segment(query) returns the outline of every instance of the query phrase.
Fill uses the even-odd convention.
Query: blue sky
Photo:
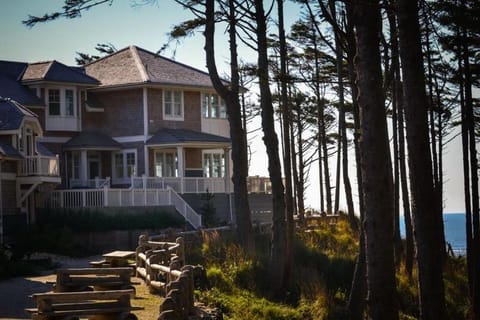
[[[0,29],[2,33],[0,40],[0,60],[31,62],[50,60],[57,60],[65,64],[74,65],[76,52],[96,53],[94,48],[97,43],[112,43],[118,50],[133,44],[154,52],[161,48],[167,41],[167,33],[173,25],[192,17],[190,12],[183,9],[172,0],[159,0],[153,5],[131,6],[135,2],[128,0],[114,0],[111,6],[103,5],[85,12],[80,19],[66,19],[62,18],[52,22],[39,24],[30,29],[21,23],[29,14],[38,16],[60,9],[64,0],[2,0],[0,6]],[[463,191],[461,174],[461,150],[459,140],[457,139],[447,147],[445,159],[445,194],[447,199],[445,205],[445,212],[463,212]],[[176,48],[175,59],[179,61],[200,69],[205,70],[205,58],[203,48],[203,37],[199,33],[194,37],[188,38]],[[262,140],[258,138],[252,144],[254,164],[250,169],[250,175],[267,175],[267,162]],[[313,163],[307,194],[306,205],[319,208],[318,165]],[[217,59],[219,63],[228,60],[228,43],[224,37],[217,40]],[[298,14],[298,8],[287,1],[285,10],[287,25],[293,22]],[[249,49],[242,49],[239,56],[245,61],[255,61],[255,56]],[[173,49],[163,54],[172,59]],[[221,72],[228,69],[224,63],[219,66]],[[334,175],[332,165],[332,182]],[[218,28],[217,33],[224,30]]]

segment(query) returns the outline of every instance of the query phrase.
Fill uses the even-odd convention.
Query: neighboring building
[[[16,183],[17,211],[34,212],[33,207],[44,205],[66,207],[145,206],[168,204],[173,205],[196,227],[201,226],[201,219],[180,195],[199,195],[207,191],[224,196],[231,209],[231,164],[230,155],[231,143],[225,105],[213,88],[208,74],[134,46],[131,46],[82,67],[70,67],[55,61],[28,63],[0,61],[0,94],[3,108],[16,108],[23,111],[23,124],[14,131],[0,127],[2,153],[0,155],[4,170],[2,177],[2,208],[15,208],[10,204],[6,205],[11,189],[5,183]],[[53,175],[26,182],[22,182],[20,166],[30,157],[44,155],[59,162]],[[37,196],[37,203],[28,200],[32,190],[41,190],[49,196]],[[56,183],[56,191],[41,186],[36,183]],[[17,176],[6,174],[12,172],[20,172]]]

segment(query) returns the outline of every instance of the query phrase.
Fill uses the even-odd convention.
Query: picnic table
[[[118,251],[114,251],[104,254],[103,253],[104,260],[105,258],[106,263],[112,267],[125,267],[130,265],[129,260],[135,260],[135,256],[136,252],[134,251],[122,251],[116,250]]]

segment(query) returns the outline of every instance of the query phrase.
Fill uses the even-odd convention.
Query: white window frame
[[[81,160],[81,155],[80,151],[73,151],[71,155],[71,178],[74,179],[80,179],[82,168],[81,170],[82,165]],[[78,160],[78,175],[75,174],[75,170],[76,164],[75,166],[76,157]]]
[[[180,90],[165,89],[162,91],[163,119],[166,120],[183,121],[184,119],[184,91]],[[166,113],[166,93],[169,92],[172,98],[171,105],[171,113],[169,114]],[[177,115],[175,111],[175,106],[176,104],[180,104],[180,115]],[[180,101],[176,101],[175,97],[175,93],[180,93]]]
[[[52,118],[58,118],[62,117],[69,118],[79,118],[78,103],[78,97],[77,90],[73,87],[47,87],[45,96],[47,109],[46,116]],[[50,90],[59,90],[59,96],[60,100],[59,115],[54,115],[50,114]],[[73,114],[67,114],[67,103],[66,92],[71,90],[73,94],[73,109],[72,107]]]
[[[202,163],[203,173],[204,177],[211,178],[223,178],[225,177],[226,165],[225,154],[221,151],[214,150],[204,151],[202,153]],[[214,160],[215,156],[218,156],[220,161],[220,166],[218,167],[214,166]],[[206,162],[206,158],[210,159],[209,160],[209,166],[210,167],[206,168],[207,163]],[[219,174],[215,174],[216,169],[217,170],[220,169],[220,173]]]
[[[138,170],[138,156],[137,149],[123,149],[123,150],[116,152],[112,153],[112,177],[115,179],[130,179],[131,175],[130,177],[128,170],[127,158],[127,154],[134,154],[135,157],[134,170],[133,176],[137,176]],[[122,156],[122,176],[118,176],[117,174],[116,159],[116,155],[118,155],[121,154]]]
[[[212,93],[202,93],[201,98],[201,107],[202,117],[206,119],[226,119],[227,117],[226,108],[226,104],[224,100],[218,94]],[[218,102],[218,108],[215,116],[214,114],[213,101],[215,97]],[[208,100],[208,105],[205,104]]]
[[[158,177],[167,177],[169,178],[174,177],[178,177],[178,156],[176,150],[170,149],[163,149],[159,150],[155,150],[154,153],[154,175]],[[160,157],[162,162],[165,166],[166,168],[166,154],[168,154],[172,155],[173,159],[173,175],[164,175],[164,170],[158,174],[158,171],[157,164]]]

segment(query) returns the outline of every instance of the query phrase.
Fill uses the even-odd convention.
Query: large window
[[[137,175],[137,154],[135,149],[130,149],[128,150],[123,150],[114,154],[113,159],[113,174],[114,178],[119,179],[126,179]]]
[[[78,152],[73,152],[72,155],[72,178],[75,179],[80,179],[80,153]]]
[[[68,116],[75,116],[75,104],[74,91],[72,90],[65,90],[65,115]]]
[[[48,115],[51,116],[76,117],[78,116],[76,108],[76,94],[73,89],[55,88],[56,89],[48,89],[48,103],[47,101],[48,109]]]
[[[155,175],[159,177],[177,177],[177,159],[176,152],[172,151],[155,151]]]
[[[60,90],[56,89],[49,89],[48,92],[48,99],[49,115],[52,116],[58,116],[61,114],[60,111],[61,107],[60,96]]]
[[[220,96],[216,94],[210,94],[204,93],[202,96],[202,112],[204,118],[226,118],[226,106],[224,100],[220,98]]]
[[[163,106],[164,104],[163,113],[164,119],[171,120],[183,120],[184,116],[183,95],[183,91],[164,90],[163,99]]]
[[[220,153],[204,153],[203,156],[204,169],[204,173],[205,177],[215,178],[224,177],[225,175],[225,162],[224,155]]]

